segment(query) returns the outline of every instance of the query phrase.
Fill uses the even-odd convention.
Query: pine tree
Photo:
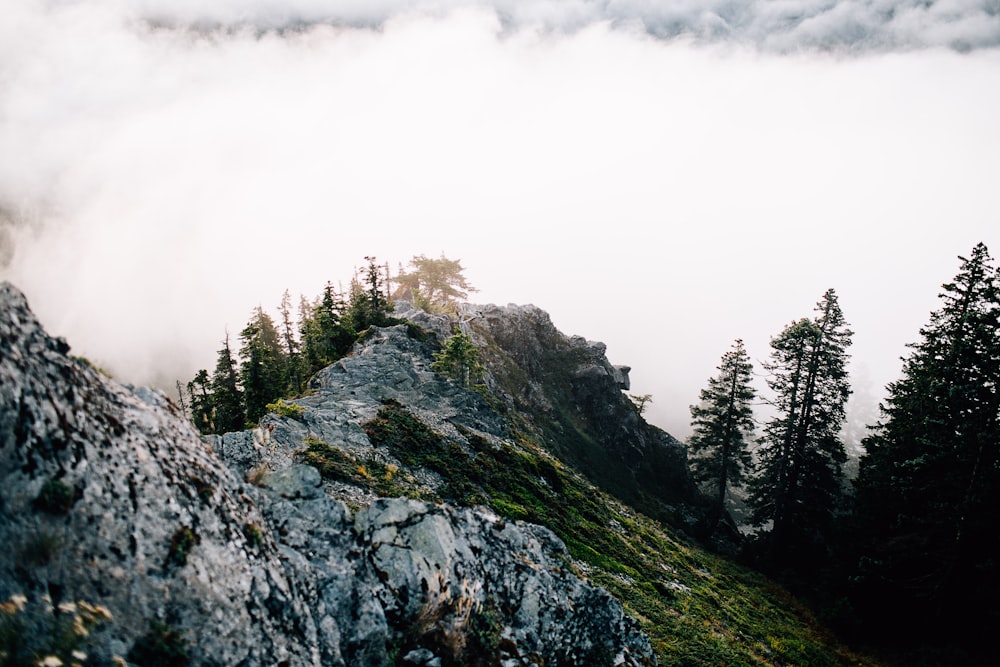
[[[690,407],[692,417],[693,433],[688,442],[693,480],[712,489],[713,501],[708,530],[714,530],[724,515],[726,495],[729,488],[741,486],[751,463],[748,440],[755,428],[752,405],[756,393],[751,385],[753,367],[742,340],[736,339],[731,350],[724,354],[718,367],[718,375],[710,379],[706,388],[701,390],[699,396],[701,403]]]
[[[485,369],[480,362],[478,351],[469,335],[462,333],[456,333],[446,340],[441,352],[435,354],[435,360],[432,364],[432,369],[457,381],[467,388],[471,388],[480,381],[485,373]]]
[[[210,379],[206,370],[202,369],[197,372],[194,379],[187,384],[187,388],[190,399],[190,405],[192,421],[202,434],[215,433],[214,418],[214,398],[210,391]]]
[[[397,287],[395,297],[410,300],[416,305],[428,310],[435,309],[447,310],[453,307],[455,302],[467,300],[469,292],[477,291],[463,275],[464,269],[459,260],[450,260],[443,255],[437,259],[429,258],[423,255],[416,255],[408,263],[413,269],[409,272],[404,272],[401,268],[395,280]]]
[[[286,359],[286,386],[288,391],[297,394],[302,393],[303,369],[299,343],[295,335],[295,331],[291,317],[291,297],[287,288],[283,294],[279,309],[281,317],[281,337]]]
[[[215,432],[222,433],[237,431],[243,429],[245,424],[242,393],[239,387],[236,362],[233,357],[227,332],[224,342],[224,347],[219,350],[217,364],[211,380],[212,396],[215,417],[214,422]]]
[[[242,343],[241,351],[240,380],[242,385],[246,420],[250,423],[256,423],[266,412],[266,405],[284,394],[286,371],[286,360],[279,339],[279,335],[270,316],[259,306],[240,335]]]
[[[354,331],[360,332],[372,326],[384,326],[389,322],[388,314],[391,310],[392,306],[385,291],[386,279],[383,275],[382,270],[376,263],[376,257],[366,256],[367,267],[356,274],[351,283],[350,298],[347,319]]]
[[[904,361],[901,380],[888,385],[888,396],[881,407],[883,417],[866,440],[857,483],[856,518],[865,545],[860,571],[868,610],[882,619],[891,618],[920,629],[925,621],[938,624],[947,619],[967,628],[996,626],[1000,548],[996,519],[1000,496],[1000,278],[985,245],[979,243],[968,259],[960,257],[961,267],[954,280],[942,286],[941,307],[931,314],[929,324],[920,329],[920,341],[909,346],[912,351]]]
[[[802,553],[823,548],[832,518],[841,506],[843,494],[843,465],[847,457],[839,436],[850,391],[846,368],[852,333],[846,323],[833,289],[826,292],[816,307],[816,317],[791,323],[771,343],[771,361],[764,366],[771,373],[767,383],[775,395],[776,413],[765,425],[749,499],[754,525],[771,525],[767,538],[769,554],[777,565],[796,548]]]
[[[305,368],[310,375],[332,363],[348,352],[356,339],[356,334],[344,315],[345,307],[342,299],[328,281],[318,302],[310,307],[304,298],[300,315],[300,328]]]

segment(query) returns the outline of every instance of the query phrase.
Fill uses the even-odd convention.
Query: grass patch
[[[384,446],[405,465],[429,468],[447,480],[439,492],[441,499],[461,504],[484,503],[506,519],[525,520],[547,526],[561,538],[574,559],[585,564],[588,578],[618,598],[651,638],[661,665],[852,665],[876,665],[874,660],[855,654],[831,638],[804,608],[782,589],[760,575],[671,536],[664,527],[609,496],[556,461],[528,439],[515,437],[517,448],[507,441],[493,446],[483,438],[464,430],[468,446],[445,439],[396,402],[388,401],[364,428],[374,444]]]
[[[397,466],[383,462],[373,457],[360,459],[339,448],[312,437],[308,437],[304,439],[305,449],[297,453],[296,457],[300,462],[316,467],[325,479],[353,484],[370,490],[377,495],[385,497],[396,497],[401,496],[416,497],[420,495],[417,481],[407,473],[401,473]]]

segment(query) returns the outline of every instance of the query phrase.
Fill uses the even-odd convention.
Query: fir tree
[[[221,433],[236,431],[243,429],[245,424],[242,393],[239,387],[236,362],[233,357],[227,332],[223,348],[219,350],[217,364],[211,380],[212,396],[215,417],[214,421],[215,431]]]
[[[310,374],[314,373],[335,361],[348,352],[356,339],[356,335],[343,315],[345,309],[343,301],[328,281],[318,302],[313,307],[303,304],[307,311],[303,314],[300,325],[305,366]]]
[[[248,423],[256,423],[266,412],[266,405],[284,394],[286,373],[285,360],[278,333],[270,316],[258,307],[240,336],[242,340],[240,374],[244,397],[245,417]]]
[[[388,314],[391,310],[391,304],[385,291],[386,280],[380,267],[376,263],[376,257],[366,256],[367,267],[356,274],[351,283],[350,300],[347,319],[354,330],[360,332],[372,326],[385,326],[389,321]]]
[[[940,308],[933,313],[904,362],[901,380],[890,384],[880,420],[866,440],[857,483],[856,516],[865,546],[860,569],[867,610],[884,622],[887,618],[918,629],[950,619],[967,628],[995,627],[1000,550],[995,511],[1000,507],[1000,294],[998,274],[985,245],[979,243],[968,259],[960,257],[961,267],[953,281],[943,285]]]
[[[477,291],[463,275],[464,269],[459,260],[450,260],[443,255],[437,259],[429,258],[423,255],[416,255],[409,261],[411,271],[405,272],[401,269],[395,280],[397,287],[394,297],[409,300],[419,307],[429,310],[435,309],[448,310],[454,307],[455,302],[467,300],[469,292]]]
[[[688,442],[691,461],[692,476],[695,481],[711,489],[713,500],[708,529],[713,531],[725,514],[725,501],[728,488],[741,486],[752,461],[747,442],[755,429],[752,404],[756,394],[751,385],[753,368],[742,341],[738,339],[734,343],[732,349],[724,354],[718,367],[718,375],[710,379],[707,387],[700,392],[700,404],[690,407],[692,417],[693,433]]]
[[[206,370],[202,369],[197,372],[193,380],[186,385],[189,396],[192,421],[202,434],[215,433],[214,418],[214,398],[210,391],[210,379]]]
[[[446,340],[441,352],[435,354],[435,360],[432,364],[432,369],[457,381],[467,388],[471,388],[480,381],[485,373],[485,369],[480,362],[478,351],[469,335],[462,333],[456,333]]]
[[[283,294],[279,309],[281,317],[280,330],[286,361],[286,384],[288,391],[297,394],[302,393],[302,382],[303,370],[299,343],[295,335],[295,330],[292,323],[291,309],[292,309],[290,292],[286,289]]]
[[[771,361],[764,366],[771,373],[767,383],[775,395],[776,414],[765,424],[755,475],[751,481],[749,502],[752,509],[752,520],[757,526],[771,525],[766,541],[770,556],[777,565],[796,548],[802,553],[823,549],[832,518],[841,506],[843,491],[843,465],[847,457],[839,436],[850,391],[846,368],[852,333],[846,324],[835,293],[832,289],[826,292],[816,307],[817,316],[792,323],[771,341]]]

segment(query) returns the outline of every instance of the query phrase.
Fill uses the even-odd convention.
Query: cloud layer
[[[348,2],[337,0],[217,0],[208,4],[197,0],[139,0],[135,3],[140,16],[167,24],[211,26],[250,25],[263,28],[286,28],[319,23],[360,27],[380,26],[404,13],[422,13],[441,16],[458,8],[475,7],[493,10],[506,26],[515,30],[533,26],[556,31],[574,31],[602,21],[615,26],[641,30],[664,39],[686,37],[702,42],[727,42],[757,47],[767,51],[840,50],[859,52],[938,47],[967,50],[1000,46],[1000,2],[996,0],[678,0],[651,3],[647,0],[359,0]]]
[[[753,357],[766,357],[768,337],[809,310],[825,289],[834,286],[858,335],[854,354],[879,392],[956,267],[955,257],[982,239],[999,255],[1000,51],[933,49],[840,57],[811,49],[791,56],[727,41],[712,45],[656,38],[633,22],[646,3],[529,2],[449,11],[452,3],[436,3],[437,12],[398,12],[395,3],[358,3],[333,17],[326,3],[215,2],[210,16],[196,2],[52,2],[12,0],[0,28],[0,275],[24,289],[47,326],[126,381],[169,385],[212,363],[226,326],[235,334],[257,304],[273,308],[285,289],[314,296],[327,280],[345,280],[368,253],[395,264],[420,253],[460,258],[482,302],[533,302],[549,311],[562,330],[606,342],[612,362],[632,365],[635,391],[655,395],[650,415],[679,436],[686,432],[687,408],[734,337],[744,337]],[[292,30],[255,30],[246,25],[280,25],[280,9],[310,21]],[[808,5],[815,15],[832,3],[762,3],[757,9]],[[738,3],[700,4],[736,15]]]

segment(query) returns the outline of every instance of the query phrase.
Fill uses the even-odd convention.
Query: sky
[[[225,331],[237,334],[258,304],[274,312],[284,290],[315,297],[327,281],[345,283],[370,254],[394,268],[419,254],[460,259],[479,303],[532,303],[548,311],[559,330],[606,343],[610,362],[631,366],[632,393],[653,395],[645,416],[679,438],[689,435],[689,408],[735,338],[743,338],[763,380],[769,340],[791,321],[808,316],[826,289],[834,288],[854,333],[855,420],[867,420],[937,301],[937,293],[978,241],[1000,252],[1000,0],[783,0],[748,2],[729,0],[416,0],[6,0],[0,31],[0,276],[22,289],[46,328],[124,382],[170,387],[213,365]]]

